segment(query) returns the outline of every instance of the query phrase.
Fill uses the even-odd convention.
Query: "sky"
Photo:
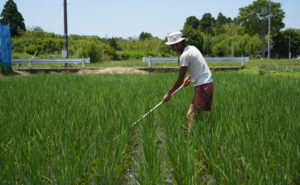
[[[164,38],[170,33],[174,31],[178,31],[182,29],[187,17],[191,16],[195,16],[200,20],[204,13],[211,13],[215,20],[220,12],[227,17],[236,18],[239,14],[239,8],[252,4],[253,0],[67,0],[68,24],[68,34],[87,35],[95,35],[106,38],[117,37],[127,38],[132,37],[138,37],[141,32],[146,32],[151,33],[154,37]],[[63,0],[14,0],[17,5],[18,11],[22,14],[25,21],[26,29],[38,26],[47,32],[51,32],[63,35],[64,31],[63,10]],[[281,3],[281,7],[285,13],[285,17],[283,21],[285,24],[285,28],[293,28],[300,29],[300,13],[299,15],[300,0],[272,0],[272,2],[277,2]],[[0,12],[2,12],[4,5],[7,0],[0,0]]]

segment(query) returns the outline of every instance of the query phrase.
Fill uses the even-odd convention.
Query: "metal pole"
[[[270,59],[271,52],[270,49],[270,39],[271,25],[271,0],[269,0],[269,14],[268,18],[269,22],[268,33],[268,59]]]
[[[67,19],[67,0],[64,0],[64,49],[66,52],[66,58],[68,58],[68,34]]]
[[[290,35],[289,38],[289,52],[288,50],[289,59],[291,59],[290,44]]]
[[[233,19],[233,33],[232,46],[232,57],[234,57],[234,24],[235,24]]]

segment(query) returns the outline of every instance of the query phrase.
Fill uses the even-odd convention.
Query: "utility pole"
[[[67,0],[64,0],[64,47],[65,57],[68,58],[68,34],[67,19]]]
[[[288,55],[289,53],[289,59],[291,59],[290,44],[290,35],[289,37],[289,50]]]
[[[268,59],[270,59],[271,52],[270,49],[270,39],[271,25],[271,0],[269,0],[269,13],[268,20],[269,24],[268,31]]]
[[[232,33],[233,31],[232,35],[233,33],[232,46],[232,57],[234,57],[234,23],[235,25],[234,20],[233,18],[233,29]]]

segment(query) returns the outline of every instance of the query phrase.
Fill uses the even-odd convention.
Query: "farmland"
[[[130,74],[126,75],[110,74],[90,75],[60,74],[8,77],[0,79],[0,184],[167,184],[204,184],[213,182],[219,184],[299,184],[300,154],[299,146],[300,130],[300,79],[278,78],[233,72],[213,72],[214,96],[212,112],[198,115],[194,124],[193,135],[190,139],[186,138],[186,120],[185,115],[192,97],[193,90],[191,86],[182,89],[167,103],[160,107],[134,127],[130,126],[160,101],[177,77],[177,73],[151,74],[146,75]]]

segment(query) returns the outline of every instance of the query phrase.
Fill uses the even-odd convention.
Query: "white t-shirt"
[[[204,58],[201,53],[196,47],[189,45],[185,47],[183,52],[181,56],[180,57],[180,66],[186,66],[188,67],[187,71],[191,77],[191,81],[193,84],[193,86],[197,86],[213,82],[211,75],[211,72]]]

